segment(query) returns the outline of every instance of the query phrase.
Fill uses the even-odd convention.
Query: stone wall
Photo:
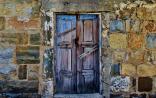
[[[0,69],[0,93],[39,93],[46,96],[52,96],[55,92],[54,70],[55,56],[54,42],[55,34],[55,16],[57,12],[63,12],[72,14],[83,13],[100,13],[102,21],[101,30],[102,39],[101,56],[102,54],[101,61],[102,62],[101,69],[101,85],[102,89],[100,93],[107,98],[131,98],[135,97],[142,98],[155,98],[156,94],[156,21],[156,5],[154,0],[145,0],[141,1],[129,0],[131,1],[123,0],[53,0],[0,0]]]
[[[40,5],[38,1],[39,0],[0,0],[0,97],[2,93],[38,93],[39,83],[39,78],[40,58],[40,49],[41,39],[40,35],[41,31],[41,21],[39,13],[39,9]],[[10,98],[9,95],[7,96]]]
[[[109,53],[107,54],[111,53],[112,60],[111,67],[111,73],[110,71],[111,77],[111,84],[107,81],[109,85],[111,93],[111,98],[134,98],[132,97],[141,98],[155,98],[156,90],[155,90],[156,62],[155,56],[156,44],[156,40],[155,19],[155,13],[156,5],[154,4],[148,4],[144,1],[140,2],[136,1],[132,3],[124,3],[116,4],[114,7],[114,13],[108,12],[102,13],[104,22],[103,24],[104,29],[102,33],[103,37],[103,46],[105,46],[106,39],[108,42]],[[107,52],[107,49],[103,48],[105,49],[101,52]]]

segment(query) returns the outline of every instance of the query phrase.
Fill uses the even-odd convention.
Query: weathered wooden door
[[[96,15],[57,15],[57,21],[56,25],[57,29],[56,36],[57,34],[56,41],[56,49],[57,53],[56,60],[55,72],[56,82],[56,89],[57,93],[93,93],[98,92],[99,88],[99,50],[98,46],[99,38],[98,32],[99,28],[98,24],[98,16]]]

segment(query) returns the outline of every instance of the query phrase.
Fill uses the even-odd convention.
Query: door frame
[[[99,48],[98,46],[99,50],[99,82],[100,80],[99,88],[99,92],[97,92],[101,94],[102,92],[102,75],[101,77],[102,73],[101,75],[102,71],[102,57],[101,59],[102,55],[101,56],[102,52],[101,54],[102,46],[102,36],[101,31],[102,33],[102,29],[101,25],[102,25],[101,21],[102,21],[101,17],[101,13],[74,13],[66,12],[68,13],[64,12],[55,12],[54,15],[53,22],[54,28],[53,32],[54,30],[53,34],[54,32],[54,40],[53,38],[54,42],[54,46],[53,44],[54,52],[54,60],[53,73],[54,77],[53,75],[54,78],[53,79],[54,83],[53,81],[54,84],[53,85],[54,93],[52,94],[57,94],[56,91],[56,83],[55,70],[56,66],[55,68],[56,64],[56,38],[57,40],[56,31],[56,19],[57,15],[74,15],[78,14],[81,15],[86,14],[90,15],[88,14],[94,15],[98,15],[99,21],[98,20],[99,24],[99,33],[98,31],[99,35]]]

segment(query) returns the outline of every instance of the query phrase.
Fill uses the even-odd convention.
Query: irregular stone
[[[39,60],[40,53],[39,49],[40,50],[38,46],[17,46],[16,49],[16,62],[19,64],[36,64],[40,63],[40,58]]]
[[[43,62],[44,69],[44,73],[46,76],[46,78],[52,78],[53,74],[53,68],[52,70],[53,66],[53,57],[54,53],[53,55],[53,49],[46,49],[44,53]]]
[[[145,61],[149,64],[151,64],[156,65],[156,51],[146,51],[145,57]]]
[[[112,92],[123,92],[121,91],[125,92],[128,92],[130,87],[130,77],[126,77],[116,76],[117,77],[112,77],[111,80],[111,86],[110,87]]]
[[[8,24],[7,29],[12,29],[21,30],[34,29],[39,29],[40,27],[40,19],[36,18],[38,19],[31,19],[27,21],[22,21],[17,19],[19,18],[15,17],[12,17],[14,18],[9,18],[8,20]]]
[[[30,44],[33,45],[39,45],[40,43],[40,33],[36,33],[38,34],[31,34],[30,37]]]
[[[139,77],[138,82],[138,91],[142,92],[146,92],[144,91],[149,92],[152,90],[152,82],[153,82],[152,78],[148,77]]]
[[[20,65],[18,69],[18,77],[20,80],[27,79],[27,65]]]
[[[73,11],[71,12],[84,11],[82,12],[87,11],[94,11],[107,10],[107,11],[112,9],[112,5],[111,2],[107,2],[107,4],[105,4],[105,2],[101,0],[99,2],[94,0],[88,0],[90,1],[86,0],[88,1],[81,0],[75,1],[68,0],[64,1],[63,0],[59,1],[55,0],[49,0],[51,1],[46,4],[48,5],[43,6],[46,10],[50,10],[55,12],[57,10],[59,12],[66,12],[70,11],[68,12]]]
[[[125,28],[122,20],[113,20],[110,24],[110,32],[119,32],[117,31],[121,32],[125,31]]]
[[[1,33],[0,36],[0,42],[1,44],[10,45],[17,45],[20,44],[18,45],[28,44],[28,34],[26,33]]]
[[[135,76],[137,72],[136,71],[136,66],[132,64],[124,63],[120,64],[122,65],[121,69],[121,73],[122,75],[131,76]]]
[[[125,34],[118,33],[114,33],[112,34],[111,34],[109,39],[110,45],[111,48],[116,49],[126,49],[127,47],[127,35]]]
[[[38,80],[39,76],[39,66],[37,65],[29,65],[28,68],[28,80]]]
[[[134,32],[130,32],[129,34],[128,32],[128,48],[133,49],[139,49],[143,47],[144,43],[144,34],[140,33],[141,34],[138,34]]]
[[[132,51],[128,54],[128,61],[127,62],[132,64],[135,65],[143,64],[144,63],[144,59],[145,51],[143,50],[139,50],[135,51],[136,50]]]
[[[156,66],[147,64],[140,64],[142,65],[138,65],[137,68],[137,72],[138,76],[155,76],[156,74]]]
[[[150,49],[155,49],[156,47],[156,33],[150,33],[152,34],[147,34],[146,39],[146,47]]]
[[[54,81],[50,79],[48,79],[48,80],[44,82],[44,87],[45,85],[44,89],[45,87],[44,91],[45,95],[53,95],[54,93],[54,88],[53,87]]]

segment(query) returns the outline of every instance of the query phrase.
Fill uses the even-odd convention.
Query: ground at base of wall
[[[42,96],[37,93],[0,93],[0,98],[42,98],[40,97]]]
[[[103,98],[102,95],[101,95],[97,93],[93,94],[57,94],[53,97],[56,98]]]

